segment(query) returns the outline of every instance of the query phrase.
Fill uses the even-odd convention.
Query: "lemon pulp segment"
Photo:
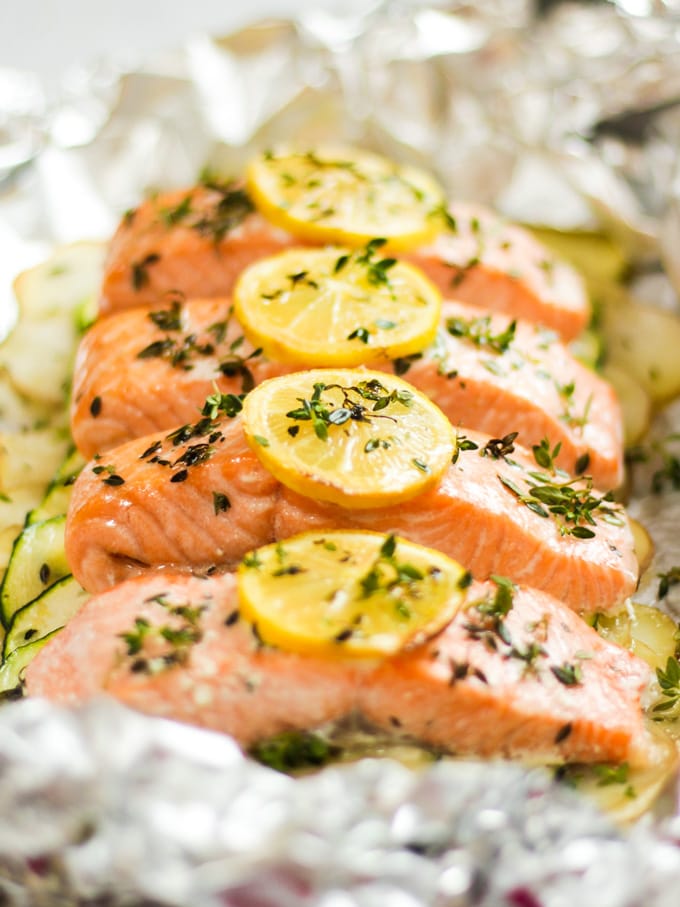
[[[455,433],[449,421],[434,403],[410,385],[393,375],[361,369],[317,369],[285,375],[262,383],[245,398],[243,412],[243,427],[248,441],[265,467],[285,485],[302,495],[356,509],[389,506],[411,499],[436,483],[451,461],[456,445]]]
[[[247,186],[253,201],[266,218],[295,235],[310,242],[361,245],[375,237],[386,237],[393,249],[405,250],[429,241],[444,227],[441,212],[444,201],[444,191],[429,174],[417,168],[400,165],[378,154],[347,146],[321,146],[311,150],[298,150],[285,146],[252,159],[246,171]]]
[[[378,358],[397,358],[420,352],[435,339],[441,308],[441,293],[416,267],[379,255],[380,244],[373,242],[354,254],[347,248],[295,249],[261,260],[244,271],[234,290],[235,312],[249,340],[271,359],[303,366],[356,366]]]
[[[462,603],[469,576],[459,564],[441,553],[402,539],[374,532],[337,530],[326,532],[309,532],[261,548],[247,555],[239,567],[237,575],[240,612],[243,616],[257,625],[257,632],[264,642],[297,652],[357,656],[391,655],[410,645],[419,644],[449,623]]]

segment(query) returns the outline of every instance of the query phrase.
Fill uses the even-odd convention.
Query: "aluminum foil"
[[[153,188],[191,184],[205,165],[236,175],[252,151],[284,137],[305,143],[331,137],[357,142],[434,169],[452,195],[483,201],[520,220],[567,229],[607,228],[619,238],[657,300],[674,308],[680,283],[680,4],[675,0],[635,0],[583,5],[490,0],[484,3],[379,1],[352,5],[343,14],[321,5],[289,21],[267,21],[225,38],[203,36],[132,71],[111,63],[72,69],[58,90],[28,73],[0,71],[0,297],[3,324],[11,321],[10,277],[43,256],[54,243],[109,236],[122,212]],[[463,907],[469,905],[524,907],[652,907],[677,903],[680,886],[680,827],[675,790],[670,789],[665,812],[623,833],[575,793],[554,784],[547,772],[507,764],[439,763],[415,773],[389,760],[368,760],[293,780],[255,764],[225,737],[138,715],[104,700],[72,713],[35,700],[11,704],[0,710],[0,888],[8,904],[146,904],[245,907]],[[638,495],[635,505],[658,539],[660,553],[640,594],[656,600],[656,571],[680,562],[677,537],[680,493],[662,498]],[[678,430],[680,408],[664,412],[656,431]]]

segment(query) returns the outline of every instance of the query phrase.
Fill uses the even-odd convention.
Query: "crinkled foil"
[[[41,258],[54,243],[109,236],[122,212],[153,188],[191,184],[205,165],[236,175],[251,152],[283,137],[306,143],[329,138],[358,142],[435,169],[451,194],[488,203],[516,219],[566,229],[606,228],[615,233],[665,304],[675,306],[680,283],[680,4],[675,0],[633,0],[579,5],[490,0],[482,4],[393,1],[352,3],[344,14],[321,5],[290,21],[267,21],[221,39],[205,36],[130,71],[109,63],[71,70],[58,91],[30,74],[0,70],[0,308],[4,325],[11,323],[10,278]],[[0,713],[0,896],[16,905],[222,905],[226,907],[466,907],[573,907],[675,907],[680,889],[680,822],[673,790],[664,817],[647,818],[624,834],[575,793],[555,785],[547,772],[500,763],[441,762],[416,773],[388,760],[365,760],[294,780],[254,764],[226,737],[138,715],[103,699],[75,712],[34,700],[7,705]],[[634,505],[661,544],[641,596],[654,600],[655,571],[680,562],[677,535],[680,495],[637,499]],[[658,431],[678,430],[680,407],[663,413]]]

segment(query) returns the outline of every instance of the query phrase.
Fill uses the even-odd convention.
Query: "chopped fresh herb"
[[[215,244],[219,244],[227,234],[240,225],[246,217],[254,211],[254,204],[244,189],[240,188],[234,188],[233,184],[222,184],[211,182],[208,187],[218,192],[220,196],[213,209],[194,221],[191,225],[200,235],[210,237]]]
[[[568,738],[573,730],[573,726],[571,722],[565,724],[560,728],[555,736],[554,740],[555,744],[559,744]]]
[[[267,438],[258,434],[254,434],[253,438],[258,445],[264,447],[269,447],[270,443]]]
[[[658,597],[660,600],[666,597],[672,587],[680,583],[680,566],[674,566],[664,573],[658,574],[659,581],[658,590]]]
[[[364,327],[358,327],[349,334],[348,334],[346,340],[352,340],[357,339],[364,343],[364,344],[368,344],[370,335],[369,331]]]
[[[115,473],[112,473],[104,478],[102,481],[106,485],[114,487],[123,485],[125,481],[121,476]]]
[[[414,362],[422,358],[422,353],[416,353],[405,357],[400,357],[393,360],[393,365],[394,371],[397,376],[401,376],[407,373]]]
[[[169,309],[158,310],[149,312],[147,316],[155,326],[162,330],[169,331],[179,331],[182,325],[181,318],[182,307],[180,302],[174,298]]]
[[[430,473],[430,468],[425,462],[418,458],[413,458],[412,461],[413,465],[422,472],[426,473]]]
[[[514,339],[516,330],[516,321],[512,320],[503,331],[493,333],[491,316],[484,316],[467,320],[459,317],[453,317],[446,320],[446,327],[450,335],[464,339],[476,346],[486,348],[496,353],[501,354],[507,351]]]
[[[549,668],[560,683],[567,686],[572,686],[580,684],[582,680],[582,670],[580,664],[571,664],[566,662],[560,666],[553,665]]]
[[[212,491],[213,504],[213,508],[216,515],[220,513],[225,512],[230,509],[231,503],[227,495],[221,492]]]
[[[328,742],[317,734],[304,731],[287,731],[257,743],[250,749],[250,755],[259,762],[282,773],[288,773],[303,769],[323,766],[338,756],[341,748]]]
[[[170,227],[175,225],[185,219],[191,212],[192,199],[191,194],[187,194],[177,205],[171,208],[166,208],[159,210],[159,217],[166,226]]]
[[[150,279],[148,271],[149,267],[156,263],[161,259],[159,253],[150,253],[142,259],[131,264],[132,280],[132,285],[134,290],[138,291],[148,285]]]
[[[680,664],[677,657],[669,656],[667,660],[665,670],[658,668],[656,670],[656,674],[663,699],[652,708],[653,713],[664,713],[668,712],[676,707],[680,701]]]

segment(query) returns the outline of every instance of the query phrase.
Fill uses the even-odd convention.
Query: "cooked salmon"
[[[604,639],[552,597],[528,588],[515,589],[511,610],[500,621],[487,613],[496,593],[494,584],[476,584],[469,590],[468,604],[444,630],[424,644],[384,661],[344,658],[338,643],[338,657],[299,655],[262,644],[255,629],[240,618],[234,576],[203,578],[158,574],[125,583],[89,601],[58,637],[46,646],[27,669],[26,691],[72,705],[104,691],[138,710],[231,733],[244,747],[288,729],[317,729],[350,715],[358,715],[382,731],[402,739],[419,741],[447,753],[536,758],[550,762],[644,762],[648,757],[639,697],[651,674],[645,663]]]
[[[74,575],[89,592],[99,592],[131,576],[151,570],[174,568],[200,573],[233,568],[248,550],[307,529],[354,528],[392,532],[441,551],[469,566],[478,579],[501,574],[552,593],[576,610],[607,611],[622,603],[634,590],[638,572],[630,528],[623,509],[603,501],[599,495],[582,490],[578,501],[549,483],[538,495],[549,500],[542,505],[530,489],[536,484],[537,466],[529,453],[500,440],[468,431],[457,458],[434,488],[394,507],[356,511],[306,498],[281,485],[263,466],[246,442],[239,416],[211,420],[206,417],[171,432],[147,436],[113,449],[86,466],[74,485],[66,530],[66,554]],[[564,522],[564,518],[547,511],[551,503],[559,508],[555,495],[593,520],[592,528]]]
[[[456,202],[450,206],[451,228],[441,234],[429,245],[419,249],[406,257],[425,271],[445,296],[539,324],[555,331],[566,341],[573,339],[586,327],[590,316],[589,301],[583,280],[572,267],[557,259],[527,231],[506,221],[488,209],[476,204]]]
[[[158,306],[168,292],[176,292],[188,297],[228,296],[240,272],[253,262],[290,246],[305,244],[263,219],[239,185],[190,188],[156,195],[125,216],[111,242],[104,271],[99,307],[102,316],[126,308]],[[588,322],[589,306],[583,283],[572,267],[558,261],[524,229],[509,224],[485,208],[457,202],[450,208],[455,229],[444,232],[432,243],[407,256],[428,274],[446,296],[546,326],[568,341],[578,335]]]
[[[214,185],[162,193],[145,201],[124,216],[111,242],[105,264],[99,306],[100,315],[138,306],[155,306],[169,292],[179,292],[189,296],[223,296],[229,292],[241,271],[254,261],[282,250],[295,242],[290,235],[268,223],[256,212],[246,192],[238,184]]]
[[[556,464],[571,474],[587,471],[600,489],[618,487],[623,477],[623,444],[620,409],[613,388],[573,358],[552,332],[500,315],[482,316],[473,306],[447,301],[442,310],[442,324],[436,343],[420,355],[372,366],[395,371],[432,399],[455,425],[478,430],[500,437],[517,431],[524,446],[538,445],[547,437],[551,451],[559,444]],[[268,360],[248,343],[231,311],[229,298],[184,301],[171,297],[159,309],[122,311],[94,325],[81,342],[74,372],[71,421],[73,437],[80,451],[88,458],[134,438],[193,420],[214,385],[222,392],[241,394],[265,379],[294,369]]]

